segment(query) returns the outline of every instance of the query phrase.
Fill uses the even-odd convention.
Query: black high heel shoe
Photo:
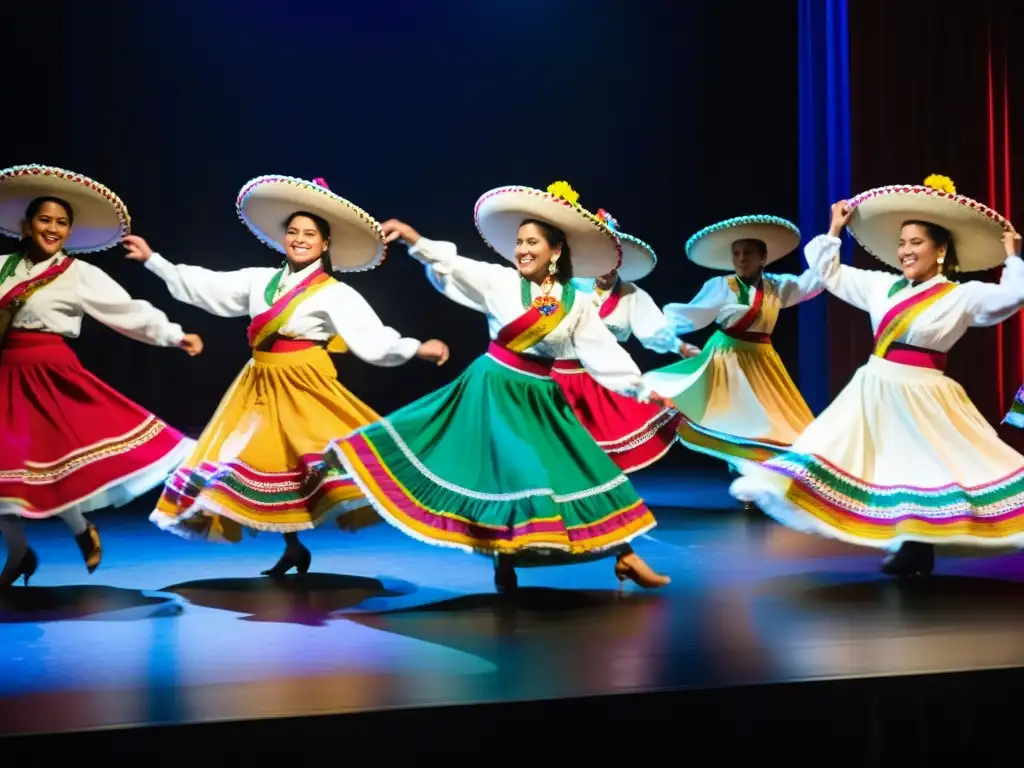
[[[0,574],[0,589],[6,589],[11,587],[19,578],[23,579],[24,586],[27,587],[30,579],[35,573],[38,567],[38,558],[34,550],[30,546],[16,564],[7,563]]]
[[[498,594],[507,594],[518,590],[518,580],[515,568],[515,562],[513,557],[506,555],[498,555],[495,561],[494,576],[494,582],[495,588]]]
[[[918,579],[930,576],[934,569],[935,562],[933,545],[921,542],[908,541],[902,544],[897,551],[886,556],[881,567],[883,573],[901,578]]]
[[[88,573],[92,574],[99,566],[102,560],[103,551],[100,537],[96,528],[90,522],[84,532],[75,536],[75,540],[79,548],[86,565]]]
[[[277,578],[286,575],[290,569],[294,567],[299,575],[305,575],[308,571],[311,564],[311,552],[303,545],[299,543],[288,545],[278,562],[270,569],[261,572],[261,575]]]

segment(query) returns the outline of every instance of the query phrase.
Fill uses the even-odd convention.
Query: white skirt
[[[939,371],[896,363],[873,356],[855,375],[830,406],[795,441],[789,451],[763,464],[743,463],[739,468],[742,476],[733,482],[729,492],[738,499],[756,503],[763,511],[790,528],[873,548],[894,550],[907,541],[1004,549],[1024,547],[1024,457],[1005,444],[968,398],[962,387]]]

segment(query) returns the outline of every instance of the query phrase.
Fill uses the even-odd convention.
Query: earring
[[[557,274],[558,270],[557,265],[557,257],[551,259],[549,263],[548,270],[549,275],[553,275]]]

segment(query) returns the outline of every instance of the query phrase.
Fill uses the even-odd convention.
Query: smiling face
[[[321,230],[321,225],[309,216],[301,213],[297,213],[292,215],[287,223],[284,241],[286,256],[293,269],[297,271],[320,259],[329,246],[329,240]]]
[[[536,282],[541,280],[548,276],[550,263],[561,255],[561,246],[553,248],[541,228],[536,223],[524,223],[518,230],[515,254],[515,261],[518,271],[524,278]]]
[[[732,245],[732,261],[737,276],[745,282],[749,283],[756,280],[760,276],[766,261],[767,255],[765,244],[759,240],[749,239],[737,240]]]
[[[66,204],[53,200],[44,200],[31,203],[23,226],[23,234],[28,240],[29,257],[41,261],[53,256],[62,250],[71,231],[72,219],[73,215]]]
[[[947,249],[945,245],[939,245],[923,223],[909,222],[903,225],[901,229],[898,254],[904,277],[913,282],[928,280],[938,274],[940,267],[940,259],[944,259]]]

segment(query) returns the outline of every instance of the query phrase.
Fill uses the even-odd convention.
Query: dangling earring
[[[557,264],[558,256],[554,256],[549,263],[548,270],[549,275],[553,276],[558,273],[558,269]]]

